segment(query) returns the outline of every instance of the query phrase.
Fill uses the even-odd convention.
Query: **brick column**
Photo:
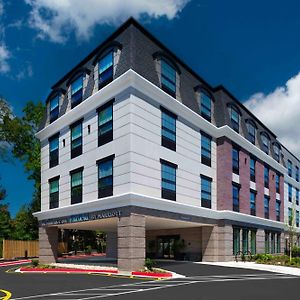
[[[256,216],[263,218],[264,218],[264,166],[260,161],[256,161],[256,188],[257,192],[256,197]]]
[[[246,214],[250,214],[250,159],[248,153],[247,153],[241,149],[239,153],[239,175],[241,188],[240,189],[240,212]]]
[[[120,270],[127,271],[139,270],[139,269],[143,268],[145,260],[145,216],[141,215],[132,214],[128,217],[121,217],[118,223],[118,267]]]
[[[276,220],[276,173],[271,169],[270,168],[269,179],[269,194],[270,198],[269,205],[269,218],[272,220]]]
[[[39,227],[39,259],[40,263],[45,264],[53,263],[56,262],[57,258],[58,248],[58,231],[57,227]]]
[[[219,138],[217,141],[217,210],[232,210],[232,146],[229,140],[225,138]]]
[[[107,232],[106,237],[106,257],[108,258],[112,258],[116,259],[117,257],[118,240],[117,233],[115,232]]]

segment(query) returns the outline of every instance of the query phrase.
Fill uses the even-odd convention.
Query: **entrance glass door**
[[[173,236],[162,236],[158,237],[157,243],[158,247],[157,250],[157,254],[158,258],[173,259],[174,259],[174,246],[175,240],[179,240],[179,236],[175,235]]]

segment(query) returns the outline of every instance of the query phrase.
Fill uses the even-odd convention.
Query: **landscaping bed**
[[[290,260],[290,257],[286,255],[279,255],[261,254],[257,254],[252,257],[252,260],[257,263],[262,264],[277,265],[282,266],[295,267],[300,268],[300,257],[292,257]]]

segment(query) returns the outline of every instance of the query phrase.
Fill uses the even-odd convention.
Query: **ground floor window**
[[[249,240],[248,235],[249,237],[249,231],[247,229],[243,229],[242,234],[242,238],[243,242],[242,245],[242,249],[244,254],[248,254],[249,248]]]
[[[281,235],[279,232],[277,235],[277,250],[276,248],[277,252],[277,253],[281,253]]]
[[[254,231],[251,231],[251,253],[252,255],[256,254],[256,231],[252,230]]]
[[[233,255],[237,255],[240,250],[240,228],[233,228]]]
[[[271,233],[271,253],[274,254],[275,252],[275,247],[276,249],[275,244],[275,233]]]

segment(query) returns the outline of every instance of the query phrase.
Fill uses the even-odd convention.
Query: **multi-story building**
[[[92,230],[101,229],[107,232],[107,257],[117,257],[120,270],[138,269],[143,265],[145,256],[210,261],[232,260],[238,253],[282,253],[285,246],[284,232],[286,219],[292,206],[294,194],[297,201],[297,226],[299,226],[299,160],[277,141],[276,136],[223,86],[213,87],[203,79],[133,19],[129,20],[52,87],[52,91],[47,100],[47,111],[42,125],[37,135],[41,142],[42,192],[41,212],[36,213],[40,223],[40,260],[50,262],[56,259],[57,232],[59,228]]]

